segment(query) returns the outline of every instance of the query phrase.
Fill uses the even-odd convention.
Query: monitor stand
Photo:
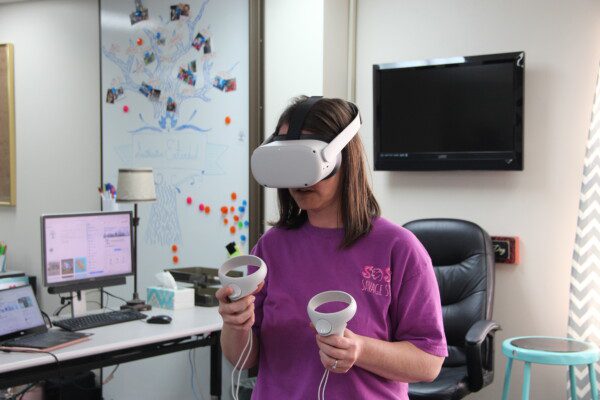
[[[72,317],[75,317],[84,315],[87,313],[86,292],[80,290],[75,292],[71,292],[71,311]]]

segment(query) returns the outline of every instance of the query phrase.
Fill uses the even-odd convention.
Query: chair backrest
[[[422,219],[409,222],[403,226],[414,233],[426,249],[431,257],[441,296],[444,327],[447,340],[449,356],[445,361],[444,366],[457,366],[466,364],[464,345],[466,332],[478,320],[491,319],[493,300],[495,259],[491,239],[487,232],[472,222],[454,219]]]

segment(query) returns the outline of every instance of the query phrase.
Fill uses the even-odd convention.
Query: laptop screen
[[[24,332],[36,328],[45,330],[45,323],[40,310],[31,285],[3,290],[0,290],[0,339],[11,337],[16,333]]]

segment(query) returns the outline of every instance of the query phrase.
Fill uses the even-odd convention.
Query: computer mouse
[[[172,319],[173,318],[167,315],[157,315],[151,317],[146,320],[147,323],[154,324],[167,324],[171,323]]]

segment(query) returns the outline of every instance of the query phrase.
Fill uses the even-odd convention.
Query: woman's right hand
[[[249,331],[255,322],[254,308],[255,295],[249,295],[233,302],[227,297],[233,293],[233,289],[228,286],[218,289],[215,295],[219,302],[219,312],[222,317],[224,324],[237,331]]]

